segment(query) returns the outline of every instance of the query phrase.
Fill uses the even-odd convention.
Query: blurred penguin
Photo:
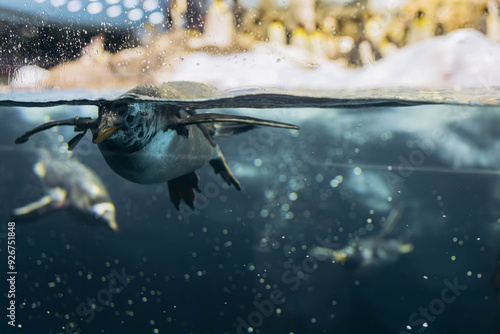
[[[188,8],[187,0],[175,0],[171,2],[171,3],[168,9],[170,15],[172,30],[175,31],[180,31],[184,29],[187,25],[186,13]]]
[[[290,46],[300,49],[305,51],[309,49],[310,45],[309,37],[304,27],[302,26],[298,26],[292,31],[290,39]]]
[[[267,29],[266,36],[267,42],[273,45],[285,46],[287,43],[287,36],[285,26],[279,21],[275,21],[270,24],[269,25]]]
[[[413,245],[398,238],[390,238],[389,235],[393,230],[402,215],[402,206],[392,210],[387,218],[386,222],[382,229],[376,236],[372,237],[361,238],[358,240],[351,240],[347,246],[341,249],[335,250],[325,247],[315,247],[312,251],[312,255],[319,259],[329,260],[340,264],[349,270],[357,270],[373,266],[377,266],[393,263],[402,255],[409,253],[413,250]]]
[[[318,58],[323,58],[327,59],[331,57],[329,56],[334,54],[335,47],[333,39],[326,34],[318,27],[316,30],[309,35],[309,50],[312,55]]]
[[[495,42],[500,43],[500,17],[499,2],[496,0],[488,0],[488,13],[486,21],[486,36]]]
[[[389,29],[389,25],[391,21],[392,17],[380,15],[374,15],[367,19],[363,30],[363,34],[375,49],[374,52],[378,52],[381,57],[385,57],[397,50],[397,46],[389,40],[387,32]]]
[[[375,61],[375,55],[372,47],[369,41],[368,40],[365,40],[361,41],[358,47],[360,60],[363,66],[365,66],[372,65]]]
[[[207,13],[202,37],[190,39],[188,45],[192,48],[215,47],[221,49],[226,49],[231,47],[234,45],[236,34],[236,30],[234,14],[229,5],[224,0],[214,0],[209,8]]]
[[[36,201],[13,210],[10,217],[13,222],[29,222],[54,212],[63,211],[68,213],[75,218],[88,225],[98,225],[105,226],[116,232],[118,231],[118,225],[116,219],[115,207],[101,179],[90,169],[76,159],[71,157],[53,153],[47,149],[43,148],[38,150],[39,158],[33,167],[34,172],[40,180],[44,188],[46,195]]]
[[[420,10],[415,14],[414,19],[412,19],[408,28],[407,39],[407,44],[411,44],[415,43],[434,37],[434,27],[433,23],[430,18],[427,17],[424,11]]]
[[[312,33],[316,28],[316,16],[315,12],[316,0],[290,0],[290,9],[291,15],[296,24],[303,27],[308,34]]]
[[[202,32],[204,24],[205,14],[207,10],[207,6],[203,0],[173,0],[168,5],[167,9],[171,23],[170,24],[173,32],[183,31],[185,29]]]
[[[391,42],[398,48],[404,46],[406,41],[407,33],[407,24],[405,20],[399,15],[394,15],[392,19],[387,28],[384,38]]]

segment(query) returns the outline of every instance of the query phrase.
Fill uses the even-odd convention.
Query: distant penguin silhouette
[[[315,247],[312,251],[312,255],[320,259],[333,261],[340,264],[345,268],[349,270],[358,270],[368,267],[387,264],[395,262],[401,255],[409,253],[413,251],[413,245],[398,238],[391,238],[389,236],[402,214],[403,207],[401,206],[392,210],[387,218],[386,223],[378,234],[372,237],[361,238],[358,240],[351,240],[348,245],[340,249],[335,250],[327,247]]]
[[[236,29],[234,15],[233,11],[225,1],[221,0],[214,0],[207,13],[202,37],[190,39],[188,44],[191,48],[214,47],[220,48],[222,49],[231,47],[234,43],[236,35]]]

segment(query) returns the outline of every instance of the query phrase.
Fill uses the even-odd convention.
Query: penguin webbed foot
[[[180,201],[184,201],[190,208],[194,210],[194,204],[196,196],[195,191],[200,192],[198,185],[199,179],[198,175],[194,172],[192,172],[168,181],[168,186],[170,198],[176,209],[179,210]]]
[[[241,190],[240,183],[231,171],[225,160],[224,156],[218,147],[217,148],[218,153],[215,158],[209,161],[209,163],[213,168],[215,173],[220,175],[229,186],[233,185],[237,190]]]

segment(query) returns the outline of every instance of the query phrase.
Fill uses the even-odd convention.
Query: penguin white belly
[[[212,146],[200,131],[195,127],[188,137],[180,135],[175,130],[168,130],[167,132],[154,136],[149,144],[137,151],[132,153],[123,153],[111,152],[103,145],[98,145],[108,165],[118,174],[128,180],[136,183],[145,184],[154,184],[168,181],[194,171],[201,167],[211,160],[217,154],[216,147]]]

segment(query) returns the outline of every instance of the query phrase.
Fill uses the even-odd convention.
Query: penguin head
[[[127,103],[112,103],[108,104],[104,104],[99,107],[99,126],[91,130],[93,137],[93,143],[98,144],[106,140],[114,134],[117,130],[121,130],[125,129],[126,119],[129,109]]]
[[[351,244],[353,245],[348,245],[342,249],[333,251],[333,257],[334,261],[342,265],[345,269],[350,270],[356,270],[363,265],[363,257],[359,249],[355,243]]]
[[[93,143],[100,145],[101,143],[107,145],[107,147],[120,152],[126,152],[135,151],[147,145],[154,134],[156,130],[154,111],[154,106],[149,103],[139,103],[129,104],[120,101],[101,105],[99,109],[99,127],[92,129]]]
[[[110,202],[106,202],[102,203],[98,203],[94,204],[91,208],[94,220],[98,224],[102,225],[102,224],[107,226],[113,230],[113,231],[118,232],[119,230],[118,225],[116,221],[116,213],[115,206]]]

